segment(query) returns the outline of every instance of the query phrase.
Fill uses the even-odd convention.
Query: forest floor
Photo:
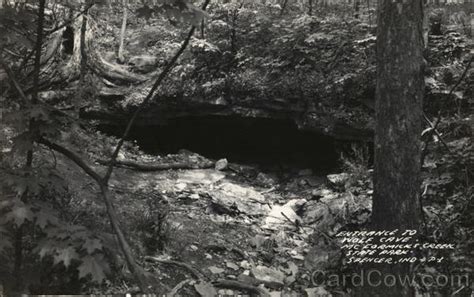
[[[364,160],[342,159],[340,167],[329,174],[306,168],[273,168],[215,160],[187,151],[172,155],[148,155],[127,141],[117,160],[150,165],[185,163],[197,168],[144,171],[122,166],[115,168],[110,181],[110,188],[120,221],[140,265],[144,268],[159,293],[210,296],[217,287],[219,294],[232,295],[249,292],[289,296],[316,296],[331,293],[347,293],[350,289],[343,286],[323,287],[312,278],[314,271],[343,273],[349,269],[334,234],[342,230],[364,230],[371,214],[372,172]],[[220,99],[223,87],[232,86],[231,91],[255,89],[253,106],[267,99],[256,94],[267,94],[277,100],[280,96],[289,102],[295,92],[293,86],[301,87],[301,99],[312,100],[325,89],[331,106],[349,106],[350,111],[371,107],[360,100],[374,97],[361,91],[374,89],[373,71],[375,38],[362,23],[363,39],[354,39],[351,25],[342,31],[338,18],[331,21],[302,17],[298,23],[289,18],[286,24],[293,37],[288,40],[286,30],[254,30],[242,35],[242,55],[249,64],[234,69],[237,79],[225,80],[219,75],[227,73],[226,58],[208,44],[195,39],[160,94],[179,93],[196,86],[211,98]],[[35,147],[34,164],[40,178],[43,172],[60,178],[34,181],[41,185],[36,204],[27,207],[20,203],[13,206],[7,221],[13,230],[29,220],[35,227],[26,236],[25,285],[31,294],[134,293],[140,292],[116,243],[97,184],[68,159],[39,145]],[[447,256],[443,265],[417,264],[417,272],[432,275],[468,274],[472,280],[474,258],[472,184],[474,163],[472,106],[474,75],[469,69],[472,59],[472,39],[457,32],[447,32],[441,36],[431,36],[427,56],[425,110],[427,123],[421,139],[427,148],[422,170],[421,202],[423,207],[423,239],[430,242],[448,242],[456,245],[456,250]],[[95,53],[102,53],[105,63],[115,76],[115,84],[103,77],[90,76],[91,81],[101,86],[72,84],[71,95],[48,89],[41,97],[49,104],[58,105],[73,122],[62,127],[55,140],[74,151],[101,174],[107,170],[101,161],[110,159],[110,148],[117,144],[117,138],[100,134],[96,120],[81,118],[76,113],[84,97],[91,97],[85,106],[99,103],[128,114],[143,98],[149,81],[131,87],[127,79],[150,75],[175,51],[181,39],[180,27],[163,31],[160,26],[144,26],[143,21],[134,20],[128,31],[135,38],[127,43],[129,63],[117,64],[112,45],[116,45],[121,16],[118,10],[113,18],[118,23],[110,27],[105,17],[96,27],[104,26],[93,39],[99,40]],[[1,159],[9,168],[18,169],[21,158],[7,156],[13,149],[14,128],[5,125],[0,132]],[[344,58],[328,82],[311,76],[298,62],[309,57],[314,74],[320,74],[321,60],[332,71],[336,60],[331,53],[337,51]],[[466,291],[471,287],[422,288],[418,291],[445,296]],[[21,175],[7,186],[21,193],[30,186]],[[278,71],[275,76],[288,84],[257,79],[274,66]],[[149,69],[139,69],[139,59],[150,55],[159,57]],[[349,116],[345,113],[317,106],[333,118]],[[0,265],[0,279],[11,276],[11,266]],[[117,96],[99,96],[102,85],[117,92]],[[308,32],[306,22],[321,25],[321,32]],[[266,44],[264,37],[272,32],[276,44]],[[215,42],[221,41],[220,28],[216,27]],[[275,96],[272,92],[279,85],[284,92]],[[55,212],[43,214],[43,203]],[[304,51],[294,51],[298,39]],[[223,61],[214,72],[215,65],[207,61]],[[281,50],[267,56],[267,48]],[[36,279],[29,280],[29,270],[34,271]],[[293,61],[297,64],[280,65],[280,61]],[[57,95],[50,102],[46,99],[48,94]],[[3,259],[15,259],[10,251]],[[268,57],[270,66],[260,67]],[[102,260],[104,255],[111,259],[93,262],[91,258]],[[39,205],[41,210],[33,215],[32,211]],[[307,78],[307,85],[300,82],[301,77]],[[79,229],[88,231],[78,237]]]
[[[279,292],[285,288],[291,292],[311,288],[311,271],[316,267],[338,267],[339,253],[332,236],[343,226],[352,223],[360,225],[368,219],[370,211],[371,184],[367,175],[365,181],[352,179],[349,174],[319,175],[310,169],[295,169],[282,172],[263,170],[257,166],[234,164],[222,160],[216,163],[216,168],[200,169],[175,169],[147,172],[129,168],[116,168],[111,180],[111,186],[119,216],[135,250],[141,257],[143,265],[153,278],[162,292],[169,292],[179,283],[183,290],[196,290],[191,286],[201,280],[215,283],[231,281],[256,287],[263,282],[267,289]],[[97,198],[97,189],[59,156],[57,168],[71,176],[70,192],[82,194],[74,196],[69,203],[75,211],[67,215],[75,218],[75,222],[95,230],[104,238],[112,238],[105,215],[105,208]],[[144,164],[154,164],[176,162],[204,162],[205,158],[189,151],[180,154],[161,157],[126,152],[121,157]],[[130,288],[129,282],[119,278],[98,289],[101,292],[133,291],[139,288]],[[239,286],[233,291],[228,289],[218,293],[234,295],[238,293]],[[118,250],[114,261],[120,265],[124,263]]]

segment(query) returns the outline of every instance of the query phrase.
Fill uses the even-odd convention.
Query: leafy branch
[[[115,209],[109,189],[109,181],[119,153],[133,125],[141,111],[143,110],[153,97],[156,91],[173,68],[180,57],[187,47],[197,27],[192,26],[181,46],[163,70],[158,76],[148,94],[134,113],[128,123],[126,128],[113,153],[106,172],[103,177],[98,173],[77,154],[63,146],[55,143],[36,133],[34,141],[62,154],[66,157],[71,160],[96,182],[100,188],[102,196],[112,228],[117,236],[119,245],[126,260],[128,267],[135,278],[139,286],[143,292],[149,292],[150,288],[143,270],[137,263],[130,247],[120,226],[119,220]],[[6,71],[16,90],[25,101],[27,100],[25,94],[11,71]],[[34,82],[35,90],[33,91],[34,103],[37,103],[37,86],[39,82],[39,69],[35,69],[35,73]],[[36,47],[35,67],[40,67],[41,47]],[[205,0],[201,10],[205,10],[211,0]],[[28,160],[32,159],[32,154],[28,153]],[[44,0],[39,3],[44,7]],[[86,8],[83,13],[86,13],[90,7]],[[41,28],[41,34],[37,35],[42,38],[42,26]],[[29,126],[33,129],[33,124]]]

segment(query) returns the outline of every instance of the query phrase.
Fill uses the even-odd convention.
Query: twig
[[[2,66],[5,70],[8,76],[16,90],[20,96],[27,104],[28,100],[26,96],[15,77],[14,74],[10,68],[4,61],[1,55],[0,56],[0,66]]]
[[[449,147],[445,141],[443,139],[441,135],[437,129],[436,129],[434,125],[429,119],[425,113],[423,113],[423,116],[425,121],[430,127],[429,133],[430,132],[431,132],[435,133],[440,141],[445,147],[450,153],[451,151]]]
[[[71,160],[82,169],[91,177],[97,182],[102,185],[102,180],[101,176],[96,173],[92,168],[92,167],[85,163],[85,161],[75,153],[64,147],[58,144],[51,142],[48,140],[44,138],[39,138],[38,143],[42,144],[62,154],[67,157]]]
[[[273,186],[269,189],[265,190],[259,193],[262,194],[266,194],[274,191],[275,189],[276,191],[276,187]]]
[[[212,283],[215,287],[239,290],[248,292],[252,294],[257,294],[261,296],[269,297],[270,295],[265,289],[255,286],[233,280],[218,280]]]
[[[18,58],[21,57],[23,56],[10,50],[6,48],[3,48],[4,51],[9,54]]]
[[[467,73],[474,58],[474,54],[470,59],[465,68],[461,76],[455,85],[453,86],[448,94],[448,100],[455,90],[460,84],[465,77]],[[440,108],[439,112],[438,110],[438,118],[434,124],[433,127],[435,129],[437,128],[441,120],[441,113],[443,108]],[[446,104],[445,102],[444,106]]]
[[[281,214],[284,218],[298,229],[301,227],[297,220],[294,221],[289,218],[284,212],[280,212]]]
[[[193,274],[193,276],[200,280],[205,280],[206,278],[204,274],[202,272],[188,264],[183,262],[172,260],[161,259],[156,257],[148,256],[147,256],[143,259],[147,260],[152,261],[159,263],[165,264],[178,266],[184,268]]]
[[[186,279],[177,284],[166,296],[169,296],[174,297],[183,286],[193,281],[189,279]]]
[[[438,112],[438,117],[435,123],[434,124],[430,121],[426,115],[427,114],[423,114],[424,116],[425,121],[430,125],[430,128],[428,132],[434,131],[440,140],[446,148],[450,151],[449,147],[447,145],[442,138],[440,134],[437,130],[437,128],[441,121],[441,114],[443,109],[446,104],[445,102],[442,107],[441,106]],[[474,58],[472,55],[464,70],[461,76],[456,83],[451,89],[449,93],[448,94],[448,99],[453,94],[455,90],[460,84],[463,80],[467,74],[467,73]],[[421,157],[421,166],[423,166],[424,162],[425,159],[428,153],[429,144],[430,144],[432,138],[430,136],[425,143],[425,147],[423,149]]]
[[[75,16],[64,22],[63,24],[59,25],[56,27],[47,32],[48,35],[60,30],[65,27],[72,23],[75,20],[81,16],[81,15],[86,14],[89,10],[95,3],[94,1],[91,1],[86,7]]]

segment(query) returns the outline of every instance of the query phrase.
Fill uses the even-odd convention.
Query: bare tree
[[[127,22],[128,14],[128,0],[124,0],[122,1],[123,9],[123,15],[121,28],[119,45],[117,57],[119,62],[122,63],[124,62],[124,53],[123,55],[124,49],[124,43],[126,31]]]

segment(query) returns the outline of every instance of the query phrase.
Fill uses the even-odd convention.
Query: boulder
[[[264,196],[251,187],[245,187],[232,183],[223,183],[210,193],[214,204],[216,204],[231,211],[237,210],[249,215],[259,215],[267,213],[269,210],[269,206],[265,204],[265,200]]]
[[[258,281],[265,284],[267,286],[271,288],[279,288],[283,286],[284,285],[285,275],[283,272],[261,265],[259,265],[252,269],[251,272],[254,278]]]
[[[216,162],[215,166],[215,170],[221,171],[227,169],[228,165],[228,162],[226,158],[222,159],[221,159]]]
[[[307,201],[303,199],[294,199],[282,206],[273,206],[270,212],[265,219],[264,224],[262,228],[273,230],[281,230],[282,228],[286,228],[295,229],[296,225],[301,223],[302,221],[301,217],[296,213]]]

